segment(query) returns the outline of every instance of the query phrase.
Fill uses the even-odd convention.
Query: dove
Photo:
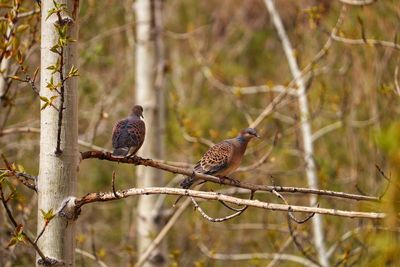
[[[242,130],[236,138],[225,140],[211,147],[202,157],[197,163],[194,168],[194,172],[211,175],[223,178],[232,173],[238,168],[245,152],[249,141],[255,137],[259,138],[259,136],[254,128],[247,128]],[[182,188],[187,189],[191,187],[195,181],[194,176],[188,176],[180,184]]]
[[[129,157],[135,155],[142,145],[144,141],[145,137],[145,122],[140,118],[143,118],[143,109],[141,105],[136,105],[132,107],[132,112],[130,116],[117,122],[114,126],[112,136],[113,156],[124,157],[128,156]],[[131,153],[128,155],[129,151]]]

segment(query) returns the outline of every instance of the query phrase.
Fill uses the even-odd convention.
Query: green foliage
[[[19,226],[15,228],[13,237],[12,237],[7,246],[7,248],[8,248],[17,244],[21,242],[24,243],[26,243],[26,237],[24,233],[23,232],[23,226],[21,223]]]
[[[48,224],[56,215],[53,211],[53,209],[48,210],[47,212],[41,209],[40,210],[40,211],[42,215],[42,217],[45,222],[45,224]]]
[[[57,2],[53,0],[54,8],[50,9],[48,12],[46,19],[47,20],[51,15],[56,14],[59,16],[62,12],[66,12],[67,11],[67,7],[66,4],[61,3],[57,3]]]

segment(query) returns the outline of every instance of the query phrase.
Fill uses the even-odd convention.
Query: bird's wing
[[[132,152],[134,153],[138,152],[137,151],[142,145],[144,141],[145,135],[145,125],[144,121],[143,121],[139,119],[139,120],[132,121],[128,123],[127,128],[128,133],[130,138],[130,147],[135,147],[135,151]]]
[[[124,144],[125,142],[126,131],[126,127],[127,125],[129,120],[128,119],[124,119],[119,121],[114,125],[112,135],[112,144],[113,148],[115,148],[128,147]]]
[[[143,144],[145,136],[145,125],[143,121],[139,119],[135,120],[129,118],[120,121],[114,126],[112,139],[112,143],[114,148],[130,147],[135,147],[138,149]]]
[[[229,167],[229,163],[234,151],[234,147],[231,143],[227,141],[222,142],[217,144],[213,146],[207,151],[196,165],[194,169],[197,172],[213,175],[216,175],[222,171]]]

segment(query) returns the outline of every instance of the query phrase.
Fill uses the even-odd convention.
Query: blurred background
[[[399,47],[396,43],[400,25],[400,7],[395,0],[380,1],[364,6],[343,5],[340,1],[279,0],[275,4],[294,50],[294,56],[306,82],[310,125],[313,133],[314,159],[320,189],[379,196],[386,192],[381,204],[318,197],[320,207],[358,211],[386,211],[390,217],[383,221],[323,216],[325,243],[332,266],[399,266],[399,222],[396,216],[399,212],[400,155],[399,88],[398,83]],[[240,130],[249,126],[278,96],[283,97],[256,126],[262,138],[250,144],[241,166],[250,166],[268,154],[264,163],[232,177],[254,184],[308,187],[306,174],[298,99],[294,95],[297,88],[281,43],[264,1],[258,0],[237,1],[233,0],[205,1],[163,0],[163,28],[160,33],[165,46],[164,91],[166,140],[158,140],[165,145],[165,160],[186,163],[188,167],[196,162],[212,143],[236,136]],[[135,2],[131,0],[81,0],[79,42],[79,140],[111,150],[111,131],[115,122],[128,115],[135,100]],[[210,223],[189,205],[165,237],[166,255],[170,266],[307,266],[307,258],[293,242],[285,213],[251,208],[237,218],[221,223]],[[133,266],[138,258],[136,243],[136,215],[137,197],[122,200],[85,206],[77,222],[77,266],[98,266],[100,261],[109,266]],[[28,84],[11,79],[7,81],[7,93],[3,94],[0,110],[0,152],[11,161],[21,165],[26,172],[34,175],[38,173],[39,134],[34,131],[40,126],[39,98]],[[137,178],[134,166],[95,160],[85,160],[79,166],[78,197],[90,192],[111,191],[111,174],[115,169],[118,189],[135,187]],[[25,26],[16,31],[14,44],[24,56],[26,69],[21,68],[16,54],[11,57],[9,70],[22,77],[33,74],[40,63],[40,17],[37,12],[20,19],[19,24]],[[0,266],[30,266],[35,253],[29,246],[20,244],[12,248],[6,248],[10,238],[8,222],[1,208],[0,229]],[[20,185],[12,204],[16,216],[34,233],[36,228],[36,195]],[[309,257],[318,258],[312,239],[311,221],[300,225],[292,224],[297,241]],[[232,213],[217,202],[201,201],[200,205],[212,217],[223,217]],[[206,183],[202,189],[226,192],[246,199],[248,193],[236,192],[230,187]],[[165,221],[173,214],[175,197],[158,196],[164,204]],[[290,204],[309,206],[309,197],[305,195],[286,195]],[[165,173],[165,185],[177,187],[184,176]],[[267,202],[282,203],[274,194],[260,193],[255,198]],[[2,0],[0,5],[2,18],[6,16],[13,1]],[[272,253],[298,257],[300,262],[293,260],[273,260]],[[31,1],[22,1],[23,13],[39,8]],[[376,164],[392,180],[392,186],[386,191],[388,182],[377,169]],[[0,20],[0,31],[4,37],[7,30],[6,20]],[[375,44],[365,39],[388,41],[389,45]],[[29,126],[31,131],[24,130],[6,131]],[[348,39],[357,39],[362,41],[352,45]],[[96,260],[85,256],[84,251],[94,255]],[[91,149],[81,145],[80,151]],[[336,28],[340,14],[343,19]],[[335,38],[329,37],[335,28]]]

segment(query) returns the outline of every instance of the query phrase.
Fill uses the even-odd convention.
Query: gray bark
[[[65,82],[65,98],[60,142],[62,151],[61,155],[55,155],[58,127],[58,111],[52,107],[48,107],[41,111],[40,160],[38,183],[38,234],[43,228],[44,222],[40,210],[48,211],[53,208],[54,213],[60,207],[63,200],[67,197],[75,194],[76,180],[78,169],[78,152],[77,93],[77,78],[71,78]],[[74,266],[75,234],[75,223],[60,217],[56,216],[49,224],[43,235],[39,240],[38,245],[45,255],[63,261],[66,266]],[[57,93],[49,90],[46,86],[52,76],[51,71],[46,68],[57,61],[59,55],[52,53],[49,49],[57,42],[58,36],[53,24],[58,20],[55,14],[46,19],[49,9],[53,8],[53,0],[42,0],[41,27],[41,66],[40,95],[49,98]],[[71,43],[64,50],[64,72],[68,72],[72,65],[76,66],[75,43]],[[71,38],[77,39],[78,25],[76,16],[77,10],[73,10],[75,1],[59,0],[56,2],[68,4],[68,10],[72,15],[73,23],[69,26]],[[56,72],[53,76],[55,83],[59,83],[59,76]],[[59,107],[60,96],[54,104]]]

